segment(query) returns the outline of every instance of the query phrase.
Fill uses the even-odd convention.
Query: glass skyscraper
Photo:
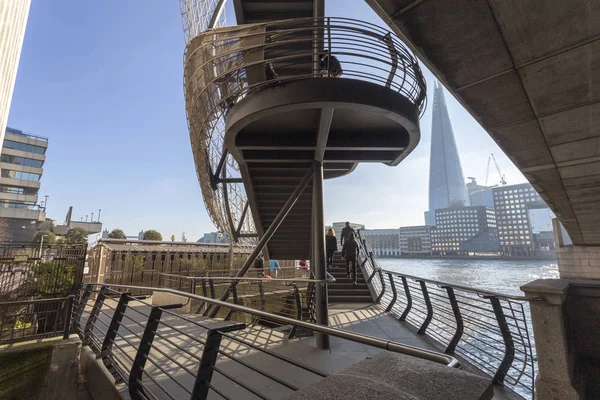
[[[432,129],[430,163],[429,190],[429,210],[425,214],[426,225],[435,225],[435,210],[453,207],[470,206],[470,200],[465,183],[455,140],[443,92],[443,87],[436,82],[434,88],[434,96],[432,116]]]

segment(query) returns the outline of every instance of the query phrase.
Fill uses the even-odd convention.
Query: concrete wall
[[[73,399],[84,400],[88,398],[84,387],[80,386],[78,382],[79,370],[79,353],[81,346],[80,339],[75,337],[70,339],[55,338],[25,342],[0,346],[0,399],[29,399],[52,400]]]
[[[566,279],[600,279],[600,246],[581,246],[569,244],[570,240],[564,234],[564,229],[562,229],[558,220],[554,218],[553,223],[558,264],[560,277]]]

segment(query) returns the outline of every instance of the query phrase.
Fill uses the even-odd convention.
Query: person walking
[[[333,259],[334,253],[338,250],[337,243],[337,239],[335,235],[335,231],[331,228],[327,231],[326,240],[326,245],[327,265],[327,269],[333,268]]]
[[[350,277],[354,284],[357,284],[356,268],[359,250],[358,242],[354,239],[355,235],[354,232],[350,232],[347,239],[344,243],[342,250],[342,256],[345,261],[348,277]],[[350,264],[352,264],[352,270],[350,270]]]
[[[299,266],[301,270],[301,276],[302,278],[306,278],[307,277],[308,269],[308,265],[306,260],[300,260],[299,262]]]
[[[269,267],[271,274],[272,277],[274,272],[275,274],[276,279],[279,271],[280,269],[281,271],[281,267],[277,260],[270,260],[269,263]]]
[[[348,240],[350,232],[356,235],[356,234],[355,230],[351,227],[349,222],[347,222],[346,221],[345,226],[342,230],[341,235],[341,240],[340,244],[343,246],[345,241]]]
[[[256,272],[257,272],[257,276],[258,278],[262,278],[263,277],[264,267],[264,261],[262,255],[259,255],[255,260],[253,266]]]

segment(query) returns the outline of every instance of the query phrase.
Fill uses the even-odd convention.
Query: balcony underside
[[[261,235],[268,227],[315,160],[322,157],[325,179],[340,177],[353,171],[360,162],[374,162],[394,166],[410,153],[419,141],[418,109],[403,96],[392,90],[367,82],[349,79],[304,79],[266,88],[249,94],[229,111],[225,139],[226,146],[239,164],[254,219]],[[269,244],[269,253],[272,258],[287,259],[305,259],[309,256],[312,203],[312,186],[309,184]]]

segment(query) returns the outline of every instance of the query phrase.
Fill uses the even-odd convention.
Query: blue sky
[[[142,229],[157,229],[167,238],[185,232],[189,240],[197,240],[203,233],[215,230],[205,210],[195,172],[186,121],[182,82],[184,42],[177,0],[76,1],[72,0],[34,1],[32,3],[9,119],[9,127],[50,138],[40,196],[49,195],[48,216],[62,222],[69,206],[73,205],[76,219],[102,208],[102,221],[108,229],[121,228],[131,235]],[[416,150],[396,168],[379,165],[361,165],[349,176],[326,182],[326,222],[350,220],[366,224],[369,229],[422,224],[427,201],[431,111],[429,107],[421,121],[422,140]],[[493,152],[509,184],[522,183],[526,180],[479,125],[447,92],[446,97],[465,176],[474,176],[483,182],[489,154]],[[327,15],[355,18],[384,25],[365,2],[354,0],[350,8],[346,0],[327,0]],[[425,70],[430,102],[433,90],[433,75]],[[489,183],[498,183],[498,176],[491,170]],[[228,6],[228,22],[234,22],[234,15]]]

